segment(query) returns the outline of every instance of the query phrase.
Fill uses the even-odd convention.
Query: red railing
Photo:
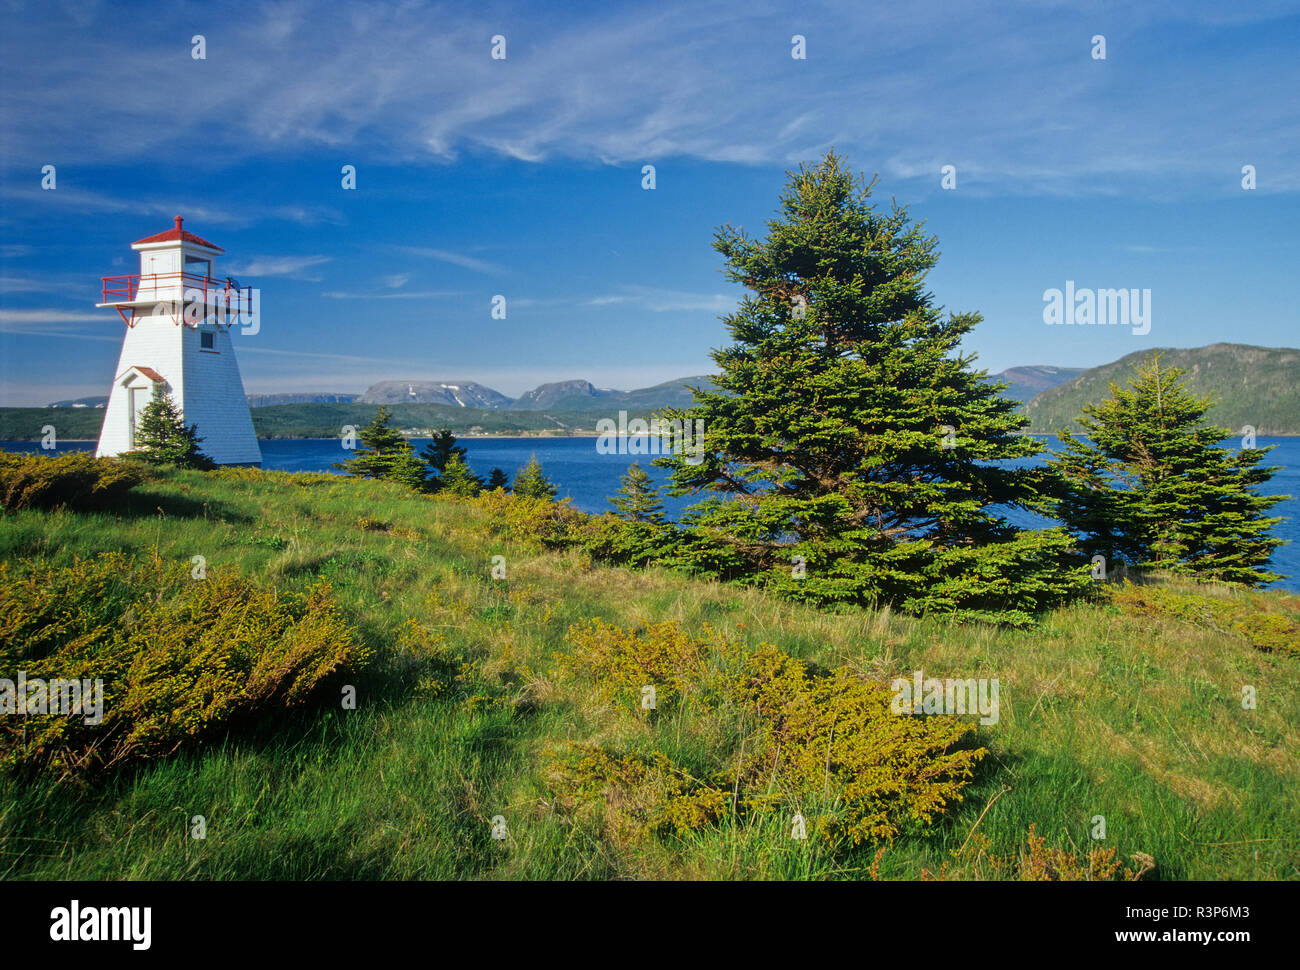
[[[183,299],[189,291],[201,291],[202,295],[186,302],[200,301],[206,304],[229,304],[231,294],[236,294],[235,299],[239,299],[237,293],[250,287],[241,287],[229,278],[221,281],[198,275],[182,273],[165,273],[161,274],[140,274],[106,277],[102,278],[103,303],[129,302],[136,299],[141,289],[162,290],[180,289]],[[218,293],[223,297],[219,302],[216,298]]]
[[[174,321],[195,324],[211,315],[207,310],[195,311],[196,306],[210,307],[228,323],[232,314],[241,318],[256,311],[252,287],[241,286],[231,279],[221,281],[198,275],[182,273],[138,274],[102,278],[102,304],[113,305],[128,326],[134,323],[133,310],[122,305],[137,300],[142,290],[148,293],[147,299],[156,299],[161,304],[173,303],[171,315]]]

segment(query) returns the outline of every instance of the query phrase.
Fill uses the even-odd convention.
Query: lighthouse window
[[[187,274],[207,278],[210,274],[211,265],[209,260],[187,255],[185,259],[184,272]]]
[[[211,332],[200,332],[201,349],[214,350],[214,334]]]

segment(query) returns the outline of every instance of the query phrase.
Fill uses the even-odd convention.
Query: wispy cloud
[[[230,272],[236,276],[263,277],[286,277],[318,282],[320,278],[302,274],[304,270],[331,261],[332,257],[320,255],[311,256],[253,256],[246,262],[238,263],[231,267]]]
[[[463,296],[463,291],[326,291],[321,293],[322,298],[341,300],[361,300],[394,299],[413,300],[436,299]]]
[[[0,293],[54,292],[64,288],[70,284],[50,278],[40,278],[0,276]]]
[[[1086,6],[966,2],[897,9],[831,1],[800,12],[763,0],[745,4],[700,0],[687,6],[609,6],[566,19],[543,5],[517,6],[503,24],[500,13],[414,4],[364,8],[315,0],[288,0],[243,8],[210,35],[207,62],[178,55],[176,36],[193,32],[192,14],[182,7],[137,19],[108,7],[85,7],[86,29],[71,32],[54,12],[10,15],[0,56],[5,83],[36,79],[0,105],[4,161],[75,158],[79,166],[194,154],[195,147],[227,163],[269,153],[330,151],[394,162],[453,159],[479,151],[534,162],[560,156],[622,165],[678,157],[751,164],[796,162],[834,144],[893,176],[938,182],[938,165],[958,164],[962,188],[1016,192],[1114,191],[1117,181],[1230,186],[1242,163],[1259,165],[1261,193],[1300,189],[1300,110],[1294,92],[1300,68],[1274,24],[1293,31],[1294,3],[1264,3],[1226,13],[1220,2],[1160,3],[1127,8],[1121,17]],[[1225,29],[1254,32],[1265,44],[1224,44],[1213,51],[1216,71],[1185,52]],[[1091,60],[1089,38],[1100,31],[1108,37],[1108,60]],[[508,39],[507,60],[489,58],[489,37],[503,31]],[[793,33],[806,35],[807,60],[790,58]],[[139,64],[150,63],[152,84],[140,85]],[[307,210],[279,218],[313,219]]]
[[[15,186],[11,184],[0,190],[0,197],[29,205],[55,206],[80,212],[109,213],[128,213],[135,216],[156,216],[167,221],[178,213],[195,224],[226,226],[245,226],[264,220],[288,222],[307,226],[344,223],[343,216],[334,208],[322,205],[220,206],[206,204],[194,198],[177,198],[166,201],[136,198],[121,198],[102,193],[61,186],[50,192],[34,187]],[[15,255],[25,255],[31,251],[31,247],[17,246]],[[0,110],[0,129],[3,125],[3,112]]]
[[[24,309],[20,310],[0,309],[0,333],[45,337],[74,338],[121,343],[121,335],[117,328],[112,326],[118,318],[107,310],[96,313],[69,311],[54,309]],[[105,333],[105,327],[111,329],[111,333]]]
[[[421,247],[397,246],[399,250],[412,255],[429,258],[484,274],[493,275],[505,273],[505,269],[499,265],[464,254],[442,249]]]
[[[655,312],[674,312],[707,311],[715,313],[730,312],[736,308],[739,297],[718,293],[696,293],[636,285],[627,285],[619,292],[590,298],[584,301],[589,306],[597,307],[623,305],[631,305]]]

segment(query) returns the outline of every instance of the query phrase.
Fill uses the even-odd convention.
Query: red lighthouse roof
[[[175,223],[174,228],[161,233],[144,238],[132,244],[134,246],[145,244],[178,241],[186,242],[205,247],[220,252],[225,252],[221,248],[210,242],[205,240],[190,232],[182,229],[183,218],[178,215],[174,217]]]

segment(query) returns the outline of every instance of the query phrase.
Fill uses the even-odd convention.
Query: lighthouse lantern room
[[[252,291],[230,279],[214,279],[214,261],[224,250],[182,228],[183,219],[176,215],[174,228],[131,244],[140,254],[139,274],[103,278],[103,301],[96,306],[116,309],[127,325],[96,453],[100,456],[112,456],[135,449],[138,421],[156,386],[161,386],[173,396],[186,424],[194,424],[201,438],[200,449],[220,465],[261,465],[260,453],[229,330],[256,312]]]

